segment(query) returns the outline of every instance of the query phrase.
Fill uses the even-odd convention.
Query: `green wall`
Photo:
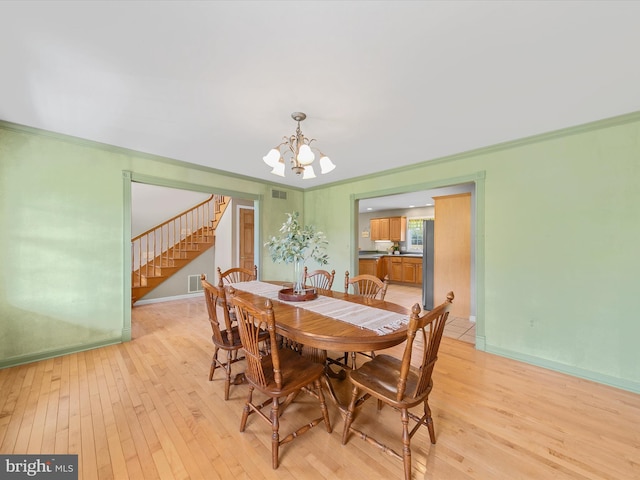
[[[633,114],[550,134],[305,191],[275,186],[288,192],[288,200],[271,199],[272,185],[219,171],[0,122],[0,367],[128,339],[130,319],[127,264],[128,181],[134,180],[196,190],[240,195],[257,200],[257,245],[280,228],[287,211],[302,210],[305,223],[313,223],[326,233],[330,243],[330,264],[340,279],[343,269],[355,270],[357,199],[472,181],[476,183],[476,232],[477,348],[635,391],[640,393],[640,361],[637,340],[640,336],[638,281],[640,262],[640,114]],[[261,278],[287,279],[291,267],[272,263],[263,247],[259,266]]]
[[[637,316],[640,311],[639,273],[640,268],[640,115],[633,114],[414,166],[305,192],[305,221],[322,224],[333,247],[332,268],[348,265],[354,269],[352,252],[357,251],[357,240],[354,236],[354,206],[357,199],[391,193],[422,190],[472,180],[476,182],[477,236],[476,242],[477,328],[477,346],[481,349],[635,391],[640,393],[640,323]]]
[[[263,229],[278,228],[287,212],[302,204],[303,192],[287,188],[288,200],[271,199],[271,185],[223,172],[6,123],[0,123],[0,279],[0,367],[39,359],[125,340],[130,337],[130,278],[130,245],[130,179],[172,187],[227,194],[262,200],[258,209]],[[262,278],[287,278],[271,261],[259,265]]]

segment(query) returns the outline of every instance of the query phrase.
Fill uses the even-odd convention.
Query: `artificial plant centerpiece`
[[[297,294],[304,293],[304,266],[307,259],[312,259],[322,266],[328,263],[326,251],[327,240],[323,232],[319,231],[312,225],[302,226],[299,222],[299,212],[287,213],[287,219],[279,230],[280,235],[271,237],[269,241],[265,243],[269,250],[272,260],[277,263],[294,264],[294,281],[293,292]]]

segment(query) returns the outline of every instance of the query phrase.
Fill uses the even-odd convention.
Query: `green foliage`
[[[302,260],[303,262],[310,258],[314,260],[321,265],[326,265],[328,262],[328,257],[326,253],[326,246],[328,243],[323,232],[317,230],[313,225],[301,226],[298,220],[299,212],[292,213],[287,213],[288,219],[282,226],[278,237],[273,237],[265,244],[269,249],[272,260],[277,263],[292,263]]]

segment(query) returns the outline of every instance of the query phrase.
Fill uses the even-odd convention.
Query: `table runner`
[[[234,288],[307,310],[334,318],[347,323],[376,332],[380,336],[396,330],[409,323],[409,315],[389,311],[365,305],[358,304],[343,300],[319,295],[317,299],[303,302],[291,302],[278,299],[278,293],[282,286],[258,281],[251,281],[247,282],[240,282],[231,284]]]

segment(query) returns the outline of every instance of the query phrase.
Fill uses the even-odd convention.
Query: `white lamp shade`
[[[281,154],[280,154],[279,150],[278,150],[274,148],[269,151],[267,155],[263,157],[263,159],[265,163],[273,168],[275,168],[278,163],[280,159]]]
[[[303,179],[308,179],[315,178],[316,176],[312,166],[310,165],[308,165],[304,167]]]
[[[283,177],[285,177],[285,163],[283,162],[278,161],[273,167],[273,169],[270,173]]]
[[[307,165],[311,164],[314,160],[315,156],[310,147],[305,144],[300,147],[298,152],[297,159],[299,163],[303,165]]]
[[[332,162],[329,157],[323,155],[322,157],[321,155],[320,161],[321,173],[324,174],[330,172],[334,169],[335,169],[335,165]]]

